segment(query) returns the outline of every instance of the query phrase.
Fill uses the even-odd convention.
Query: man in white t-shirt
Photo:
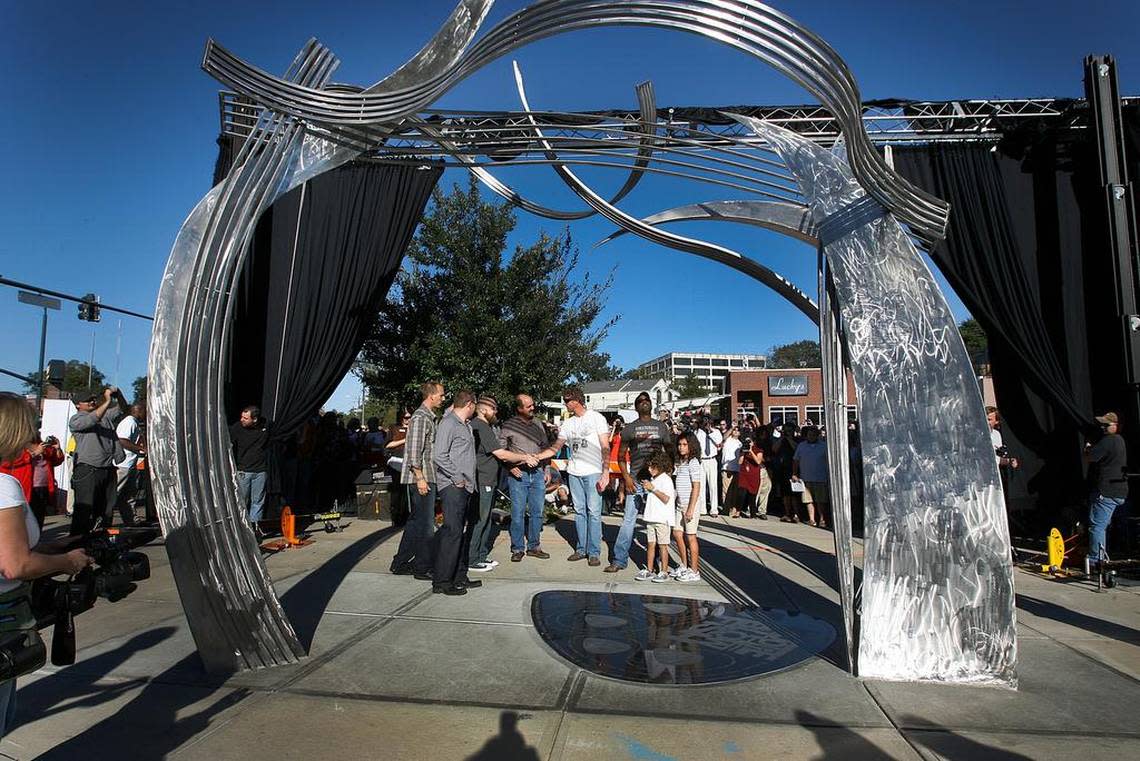
[[[569,445],[571,453],[567,468],[569,486],[576,516],[575,521],[577,537],[576,553],[570,559],[588,558],[591,565],[600,565],[602,493],[608,484],[609,425],[601,413],[586,409],[584,392],[573,385],[564,391],[563,400],[572,417],[563,422],[556,441],[537,457],[541,460],[553,456],[564,444]]]
[[[134,525],[136,521],[134,509],[129,500],[137,492],[139,471],[136,466],[140,455],[145,454],[145,446],[142,442],[140,424],[145,418],[146,413],[144,404],[139,403],[132,406],[128,414],[123,417],[116,426],[116,434],[124,454],[124,459],[115,461],[117,482],[115,506],[118,510],[124,526]],[[105,524],[111,526],[112,515],[105,515]]]

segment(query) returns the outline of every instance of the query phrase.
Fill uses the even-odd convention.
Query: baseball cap
[[[1118,424],[1119,420],[1117,414],[1114,412],[1109,412],[1104,415],[1094,418],[1100,423],[1108,425],[1109,424]]]
[[[488,406],[497,411],[498,406],[496,400],[492,397],[488,395],[482,395],[477,398],[477,403]]]

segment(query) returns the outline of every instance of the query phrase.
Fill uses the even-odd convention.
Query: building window
[[[694,366],[703,366],[707,367],[710,366],[710,358],[693,358],[692,362]]]
[[[691,357],[678,356],[673,359],[675,364],[691,364]]]
[[[717,367],[726,367],[730,364],[727,359],[712,359],[712,366]]]
[[[856,422],[858,419],[858,413],[856,405],[847,405],[847,416],[848,422]]]
[[[740,359],[731,359],[730,363],[732,367],[745,367],[744,360]]]
[[[810,405],[805,407],[805,421],[810,421],[817,426],[822,426],[824,421],[823,412],[823,406],[818,406]]]
[[[792,406],[773,406],[769,408],[769,414],[768,419],[771,424],[779,426],[789,423],[798,425],[799,420],[798,407]]]

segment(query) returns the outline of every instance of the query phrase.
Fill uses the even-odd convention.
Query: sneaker
[[[670,579],[667,573],[663,572],[660,572],[652,576],[651,581],[655,583],[664,583],[669,581]]]
[[[710,514],[712,517],[716,517],[720,515],[719,511],[715,510],[713,512],[712,510]]]
[[[469,566],[468,571],[483,573],[491,571],[494,567],[490,562],[480,562]]]
[[[499,562],[495,560],[490,560],[490,559],[484,562],[488,564],[489,564],[492,569],[495,568],[499,566]]]
[[[685,569],[685,574],[677,579],[679,581],[685,583],[700,582],[701,578],[700,574],[689,569]]]
[[[641,569],[634,577],[636,581],[646,581],[650,580],[654,578],[654,574],[647,569]]]
[[[687,570],[683,567],[680,567],[669,570],[668,576],[672,579],[678,579]]]

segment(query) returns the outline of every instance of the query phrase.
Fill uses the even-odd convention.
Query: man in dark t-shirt
[[[1115,412],[1109,412],[1096,418],[1104,434],[1100,440],[1086,449],[1086,459],[1090,466],[1091,495],[1090,504],[1089,559],[1091,565],[1099,564],[1100,560],[1107,559],[1106,544],[1106,532],[1115,510],[1124,502],[1128,495],[1128,488],[1125,470],[1127,463],[1126,443],[1118,433],[1119,421]]]
[[[468,571],[491,572],[499,563],[488,558],[493,538],[491,513],[495,492],[499,483],[501,461],[513,466],[528,467],[537,467],[537,460],[534,456],[513,452],[502,446],[497,428],[497,401],[487,394],[478,397],[476,414],[470,421],[476,445],[476,470],[477,492],[473,502],[467,540],[468,550]]]
[[[640,482],[649,478],[646,463],[653,452],[663,448],[671,453],[673,437],[669,427],[663,421],[652,419],[652,401],[649,393],[643,392],[635,399],[635,409],[638,413],[639,418],[623,427],[618,458],[626,493],[623,521],[613,548],[613,560],[604,572],[615,573],[624,569],[628,563],[629,551],[639,510],[644,509],[645,493]],[[628,452],[629,458],[628,466],[625,459]]]
[[[268,442],[268,433],[257,406],[249,405],[242,410],[239,421],[231,425],[229,429],[237,473],[237,477],[241,499],[248,509],[248,518],[256,533],[259,533],[258,525],[262,517],[266,489],[267,467],[266,451]]]

